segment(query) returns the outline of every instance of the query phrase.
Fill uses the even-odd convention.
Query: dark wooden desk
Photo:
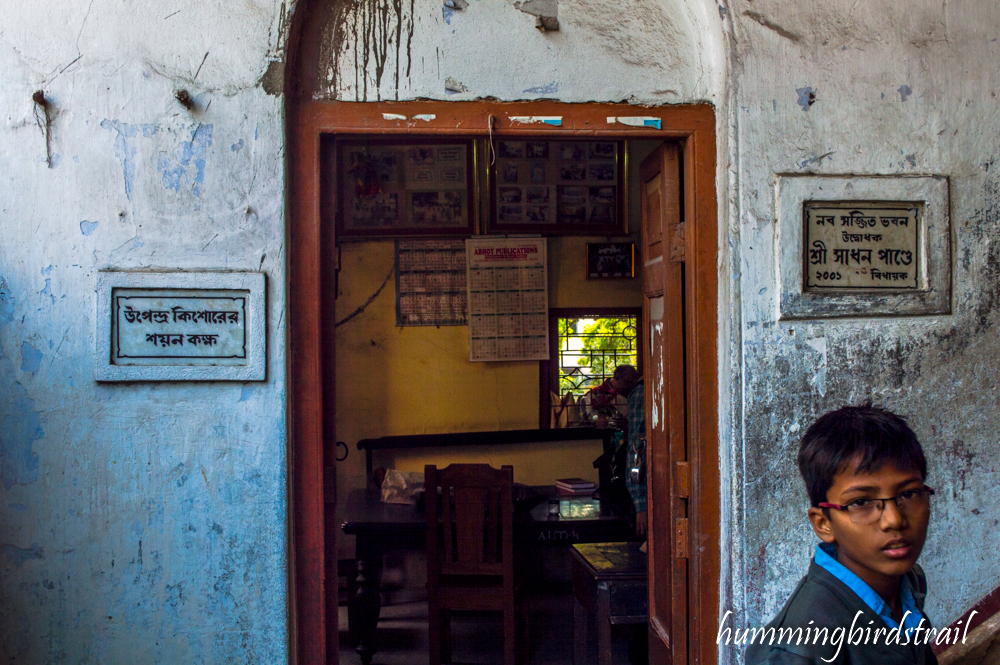
[[[389,551],[403,549],[417,550],[426,548],[426,522],[422,507],[382,503],[376,490],[356,490],[348,496],[345,521],[342,526],[344,533],[356,536],[357,578],[357,591],[348,603],[349,644],[354,645],[364,665],[369,665],[376,650],[376,631],[381,607],[380,590],[383,555]],[[533,488],[544,498],[529,511],[515,509],[514,536],[515,547],[568,547],[576,543],[600,542],[627,539],[634,536],[630,520],[609,503],[590,498],[561,499],[559,516],[548,516],[547,496],[557,496],[554,487]]]
[[[575,601],[574,608],[574,665],[584,665],[588,632],[587,627],[588,617],[596,615],[598,639],[598,665],[611,665],[611,625],[643,624],[648,622],[647,573],[647,555],[639,550],[640,542],[608,542],[592,544],[577,544],[572,547],[572,569]]]

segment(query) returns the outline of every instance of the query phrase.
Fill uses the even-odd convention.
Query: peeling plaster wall
[[[804,517],[809,502],[794,464],[799,438],[816,417],[833,408],[870,399],[909,417],[929,459],[929,484],[937,489],[928,540],[921,561],[930,582],[928,613],[939,627],[952,621],[998,584],[1000,535],[992,497],[1000,477],[1000,418],[996,398],[1000,279],[1000,114],[996,98],[1000,85],[1000,8],[995,2],[945,3],[930,0],[808,3],[743,0],[727,5],[732,67],[729,106],[734,214],[726,244],[734,249],[728,267],[733,285],[732,371],[743,378],[730,394],[735,424],[729,453],[732,532],[732,607],[753,626],[772,617],[804,571],[815,539]],[[775,225],[775,173],[854,174],[940,174],[950,177],[953,295],[951,316],[779,322]]]
[[[281,99],[265,92],[257,83],[281,49],[285,8],[276,1],[211,5],[153,0],[137,4],[94,0],[82,4],[56,0],[45,3],[8,3],[0,19],[0,285],[0,654],[5,662],[279,663],[287,659],[287,446],[285,426],[284,149]],[[268,277],[268,381],[258,383],[98,384],[93,381],[96,274],[108,269],[262,270]],[[31,95],[41,88],[50,102],[48,140]],[[189,89],[197,107],[191,113],[173,99],[176,88]]]
[[[559,31],[539,32],[531,4],[506,0],[472,0],[464,10],[449,9],[439,0],[333,0],[324,34],[316,97],[349,101],[403,100],[421,98],[459,100],[493,97],[506,100],[553,99],[570,102],[597,101],[625,101],[644,104],[676,103],[712,99],[721,88],[723,61],[721,22],[709,13],[715,6],[701,1],[665,0],[659,2],[623,3],[610,0],[580,0],[548,4],[557,6]]]

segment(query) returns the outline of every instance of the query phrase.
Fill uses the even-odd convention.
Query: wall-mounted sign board
[[[923,202],[806,201],[804,206],[806,257],[804,288],[812,290],[848,289],[853,290],[919,289],[919,225]]]
[[[544,238],[479,238],[466,241],[467,257],[468,317],[470,352],[470,362],[543,360],[549,358],[548,315],[547,243]]]
[[[780,319],[856,316],[900,316],[950,313],[951,282],[950,228],[947,178],[935,176],[813,176],[787,175],[778,177],[776,208],[778,218],[777,243],[779,257]]]
[[[265,279],[263,273],[157,273],[101,272],[98,278],[97,290],[98,300],[95,377],[99,381],[133,381],[216,380],[239,381],[266,379],[265,345]]]
[[[467,325],[466,241],[447,239],[403,239],[395,241],[396,307],[396,325],[400,327],[413,326],[458,326]]]

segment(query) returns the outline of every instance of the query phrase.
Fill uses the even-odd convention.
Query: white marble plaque
[[[849,201],[844,202],[810,201],[805,203],[803,213],[805,225],[806,289],[918,289],[919,245],[918,238],[919,214],[923,207],[923,202],[884,203]]]
[[[145,273],[105,272],[98,276],[97,357],[94,377],[100,381],[169,380],[263,380],[266,374],[265,353],[265,332],[264,275],[259,273]]]
[[[242,365],[248,364],[247,341],[247,305],[251,294],[247,290],[127,289],[112,289],[112,351],[111,362],[116,365]]]

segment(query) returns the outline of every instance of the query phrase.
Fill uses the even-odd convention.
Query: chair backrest
[[[502,575],[511,580],[513,573],[512,536],[513,520],[513,468],[507,464],[498,470],[484,464],[453,464],[439,470],[433,465],[425,465],[425,502],[427,525],[427,555],[429,576],[446,575]]]

